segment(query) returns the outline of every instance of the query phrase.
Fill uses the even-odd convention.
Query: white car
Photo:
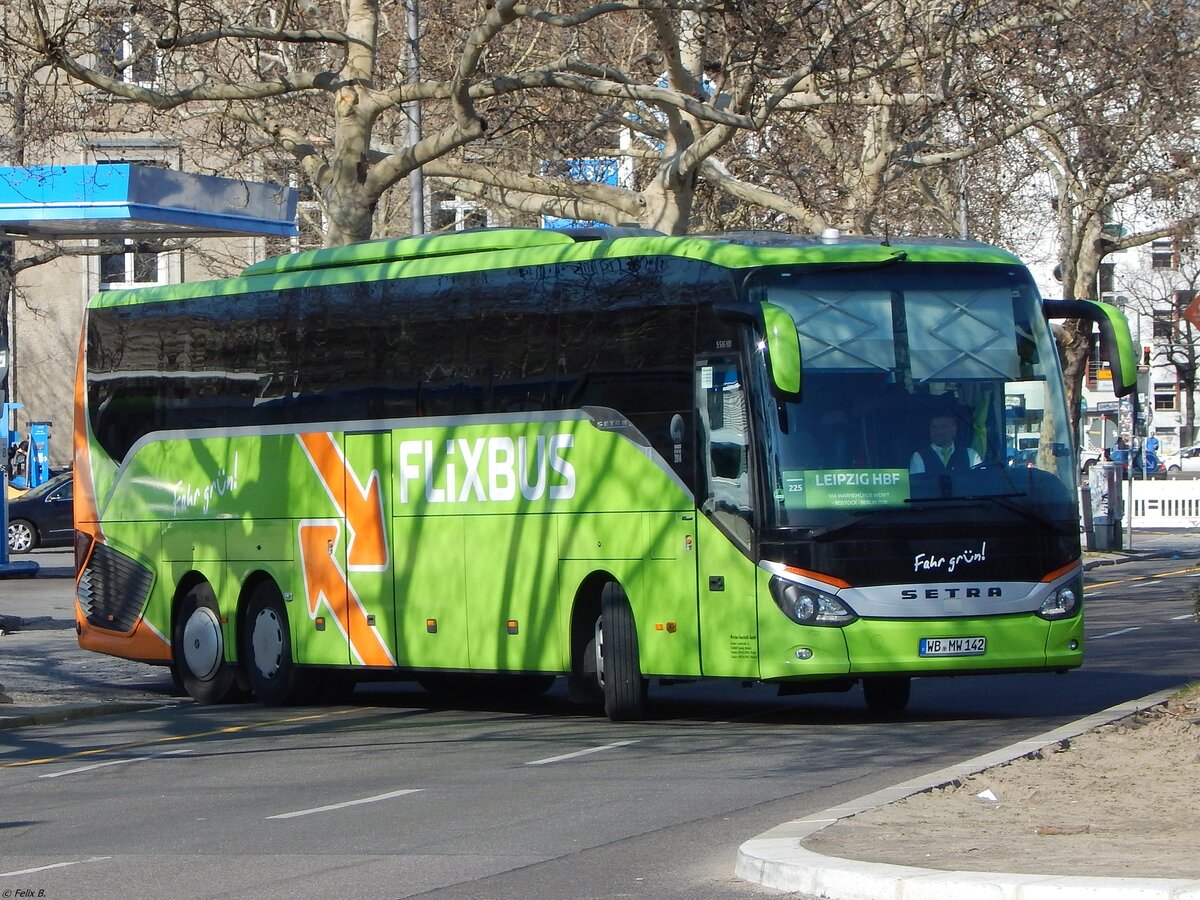
[[[1200,446],[1183,447],[1178,453],[1163,456],[1162,461],[1168,472],[1200,472]]]
[[[1103,460],[1103,452],[1098,448],[1090,446],[1085,446],[1080,449],[1080,468],[1085,475],[1093,465]]]

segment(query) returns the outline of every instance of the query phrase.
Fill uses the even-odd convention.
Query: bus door
[[[394,667],[396,663],[396,634],[393,557],[390,538],[391,512],[392,433],[388,430],[375,432],[347,432],[345,436],[347,540],[345,569],[350,592],[348,632],[352,648],[352,662],[357,665]]]
[[[395,666],[395,634],[392,563],[388,529],[390,522],[390,494],[385,488],[390,470],[390,432],[338,433],[318,432],[299,436],[329,498],[335,517],[300,523],[305,587],[310,616],[317,620],[316,629],[328,633],[311,641],[312,647],[323,646],[319,659],[306,653],[305,662],[335,662],[366,666]],[[328,643],[336,633],[345,647],[340,660],[328,659]],[[320,619],[325,616],[336,618],[336,628],[321,628]]]
[[[756,598],[756,570],[751,554],[754,519],[754,501],[750,447],[749,410],[743,368],[736,352],[698,356],[696,367],[696,394],[700,441],[697,498],[700,514],[697,524],[698,587],[703,675],[713,676],[757,677],[759,673]]]

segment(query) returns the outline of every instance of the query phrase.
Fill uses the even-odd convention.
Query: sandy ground
[[[1024,758],[841,821],[803,842],[806,848],[826,855],[943,870],[1128,877],[1200,878],[1200,686],[1196,686],[1165,704],[1046,749],[1037,758]]]

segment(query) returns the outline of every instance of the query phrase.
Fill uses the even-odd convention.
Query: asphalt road
[[[780,896],[731,876],[737,844],[790,818],[809,814],[1111,706],[1198,677],[1197,626],[1192,615],[1200,568],[1190,556],[1098,568],[1089,575],[1086,666],[1066,676],[1013,676],[918,680],[904,720],[887,722],[866,712],[860,693],[779,699],[768,688],[704,683],[656,690],[652,721],[621,725],[579,714],[560,686],[537,702],[511,706],[440,706],[408,684],[360,688],[349,703],[281,710],[249,705],[204,708],[168,695],[170,680],[160,671],[77,651],[69,628],[56,627],[65,579],[34,579],[27,590],[51,592],[45,626],[0,638],[0,680],[13,690],[35,676],[104,702],[147,701],[147,710],[0,731],[0,889],[43,891],[45,897],[180,897],[691,898]],[[0,581],[0,613],[17,604]]]

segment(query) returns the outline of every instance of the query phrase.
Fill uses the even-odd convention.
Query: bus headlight
[[[777,576],[770,579],[770,590],[775,603],[788,618],[801,625],[844,626],[856,620],[857,616],[851,609],[834,596],[813,588],[782,579]]]
[[[1076,579],[1053,591],[1042,603],[1038,611],[1040,617],[1050,620],[1065,618],[1074,615],[1080,607],[1082,598],[1082,580]]]

